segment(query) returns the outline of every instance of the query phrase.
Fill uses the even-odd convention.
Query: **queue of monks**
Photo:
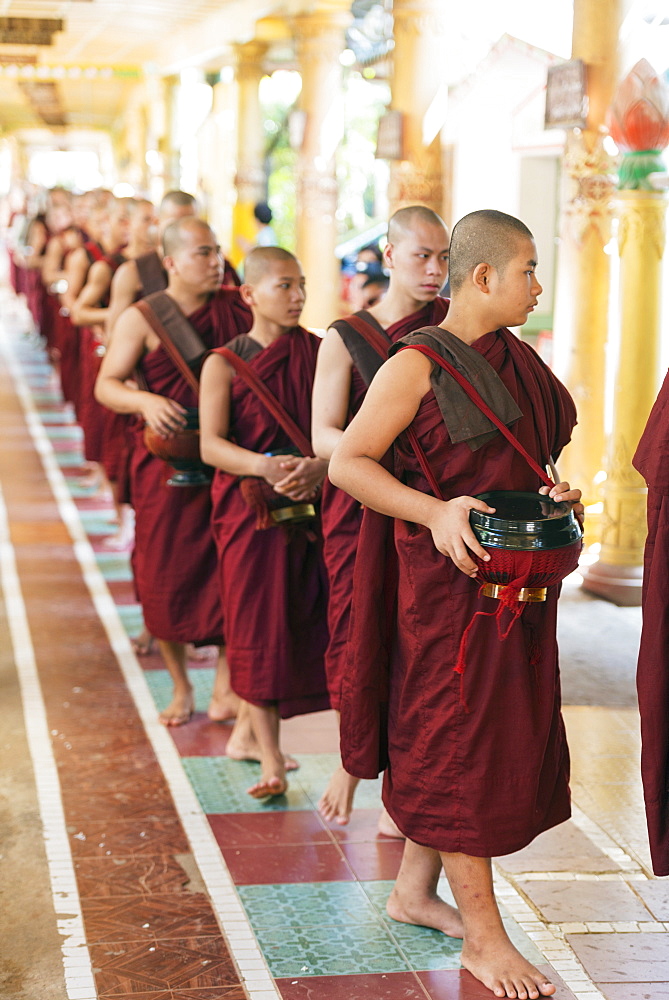
[[[534,237],[520,220],[493,210],[473,212],[449,231],[439,215],[420,205],[401,209],[390,218],[383,262],[389,284],[384,296],[349,316],[323,317],[324,339],[299,324],[307,290],[299,261],[285,248],[260,246],[248,252],[240,282],[189,194],[168,192],[157,211],[144,199],[114,199],[102,191],[52,205],[52,218],[33,222],[32,253],[14,258],[14,280],[31,275],[23,287],[83,433],[88,473],[108,480],[118,509],[119,533],[109,544],[126,545],[135,512],[132,569],[147,632],[140,644],[155,638],[173,683],[173,698],[160,718],[169,727],[188,723],[194,708],[186,656],[187,644],[219,647],[209,717],[231,725],[227,755],[260,761],[260,779],[247,790],[257,800],[286,795],[289,772],[300,764],[282,753],[280,719],[333,707],[340,718],[342,759],[318,806],[326,821],[348,823],[358,781],[384,773],[380,834],[405,838],[404,860],[387,908],[393,919],[430,926],[463,939],[462,964],[497,996],[524,999],[553,995],[556,987],[517,951],[506,934],[493,893],[491,857],[519,850],[570,815],[568,751],[561,714],[556,629],[557,586],[543,604],[528,605],[501,639],[493,598],[482,595],[475,559],[489,559],[470,528],[469,511],[495,512],[477,495],[500,489],[539,491],[581,513],[580,491],[563,482],[542,486],[534,470],[559,457],[577,419],[571,396],[535,352],[507,329],[524,324],[540,294]],[[533,467],[467,398],[460,398],[436,358],[454,366],[477,390],[534,461]],[[458,906],[448,906],[436,893],[443,868]],[[465,632],[468,637],[466,674],[458,656]],[[441,296],[450,271],[450,300]]]

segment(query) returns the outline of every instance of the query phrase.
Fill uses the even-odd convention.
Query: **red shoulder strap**
[[[354,314],[345,318],[345,322],[361,335],[364,339],[384,360],[388,360],[388,352],[392,342],[373,326],[361,317]],[[405,432],[407,438],[417,458],[423,472],[435,496],[441,500],[445,500],[428,459],[419,441],[413,426],[409,426]]]
[[[353,314],[344,318],[344,321],[365,339],[370,346],[374,348],[377,352],[384,360],[388,360],[388,351],[391,345],[391,341],[387,338],[378,330],[359,316]]]
[[[449,373],[485,415],[500,431],[518,452],[523,456],[530,466],[539,476],[544,484],[552,488],[555,485],[545,472],[531,456],[509,429],[490,408],[467,379],[439,354],[427,345],[414,344],[402,346],[399,350],[418,350],[440,366]]]
[[[139,310],[159,338],[166,351],[189,386],[199,395],[199,382],[188,365],[185,359],[156,314],[146,300],[142,299],[135,303],[135,307]],[[206,347],[202,346],[203,352]]]
[[[296,423],[276,398],[267,388],[248,363],[228,348],[222,347],[217,349],[216,353],[222,355],[257,396],[275,418],[303,456],[308,457],[315,457],[310,442]]]

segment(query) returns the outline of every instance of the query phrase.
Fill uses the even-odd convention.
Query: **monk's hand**
[[[282,480],[286,478],[287,470],[293,469],[301,460],[299,456],[259,455],[259,460],[258,475],[263,478],[275,489]]]
[[[473,509],[486,513],[494,513],[494,509],[479,499],[469,496],[462,496],[440,503],[427,526],[431,532],[434,543],[439,552],[451,558],[457,568],[470,577],[475,577],[478,571],[478,566],[471,558],[470,551],[484,561],[489,561],[490,557],[478,541],[469,523],[469,512]]]
[[[557,502],[569,502],[573,504],[573,510],[582,525],[584,516],[584,505],[580,502],[582,494],[580,490],[571,488],[569,482],[562,482],[555,484],[551,489],[547,486],[541,487],[539,492],[550,497]]]
[[[301,458],[288,472],[282,480],[274,484],[275,491],[297,501],[312,499],[317,495],[320,489],[328,467],[328,462],[317,458]]]
[[[147,392],[143,394],[141,413],[147,425],[162,437],[166,439],[172,437],[186,425],[186,409],[180,404],[175,401],[157,394]]]

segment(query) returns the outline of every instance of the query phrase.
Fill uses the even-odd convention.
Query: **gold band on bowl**
[[[304,503],[279,508],[272,510],[270,514],[272,521],[277,524],[293,521],[310,519],[316,517],[316,510],[313,504],[309,503]]]
[[[531,587],[527,588],[522,588],[518,591],[513,590],[515,600],[522,602],[537,603],[545,601],[547,596],[547,587]],[[509,589],[508,586],[490,583],[484,585],[482,592],[483,596],[498,599]]]

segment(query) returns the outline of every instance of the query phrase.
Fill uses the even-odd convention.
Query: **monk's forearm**
[[[244,476],[263,476],[264,462],[264,456],[239,446],[232,442],[219,436],[213,437],[201,437],[200,448],[203,461],[207,464],[233,475]]]
[[[329,477],[332,483],[345,491],[366,506],[386,515],[420,524],[429,527],[431,521],[443,503],[435,498],[406,486],[398,480],[374,459],[363,456],[352,457],[339,455],[336,451],[329,465]]]
[[[93,307],[79,304],[75,302],[71,311],[71,317],[74,324],[81,326],[91,326],[97,324],[104,325],[107,318],[107,308]]]
[[[317,457],[326,461],[330,460],[336,447],[343,436],[343,430],[339,428],[330,426],[326,427],[321,427],[314,429],[312,427],[312,445],[314,452]]]
[[[121,414],[135,414],[144,415],[143,405],[147,396],[152,396],[148,392],[132,388],[122,381],[114,377],[101,375],[97,379],[94,392],[95,399],[108,409]]]

